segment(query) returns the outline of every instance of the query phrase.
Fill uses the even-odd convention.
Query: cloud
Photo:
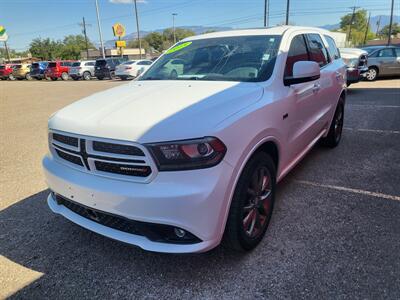
[[[133,0],[109,0],[110,3],[117,4],[132,4],[133,2]],[[147,1],[145,0],[137,0],[137,3],[147,3]]]

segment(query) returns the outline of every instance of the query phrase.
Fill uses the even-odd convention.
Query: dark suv
[[[111,78],[111,79],[115,77],[115,72],[116,66],[117,66],[123,62],[119,59],[113,58],[107,58],[105,59],[97,59],[95,65],[95,77],[97,77],[97,79],[102,80],[105,78]]]
[[[44,61],[40,61],[42,62],[36,62],[32,64],[30,73],[31,77],[37,79],[37,80],[41,80],[45,78],[45,71],[48,65],[48,62]]]

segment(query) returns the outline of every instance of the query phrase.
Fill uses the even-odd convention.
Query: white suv
[[[94,71],[95,61],[93,60],[91,61],[83,61],[73,62],[72,66],[69,69],[69,76],[74,80],[84,79],[85,80],[91,80],[91,79],[94,75]]]
[[[261,241],[269,224],[274,204],[276,185],[320,139],[327,146],[334,147],[339,143],[342,131],[345,96],[346,68],[328,31],[312,28],[282,26],[277,28],[241,30],[206,34],[185,39],[168,50],[136,81],[87,97],[57,112],[49,121],[49,153],[43,160],[46,179],[51,191],[47,201],[51,210],[88,229],[116,240],[135,245],[147,250],[174,253],[203,252],[216,247],[222,240],[235,249],[250,250]],[[174,60],[183,65],[174,72],[165,72],[164,67]]]

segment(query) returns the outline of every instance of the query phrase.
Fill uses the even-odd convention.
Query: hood
[[[84,135],[140,142],[140,143],[195,138],[213,134],[215,126],[225,119],[259,100],[263,92],[263,88],[256,83],[221,82],[207,81],[136,81],[95,94],[76,102],[57,112],[49,121],[49,128]]]

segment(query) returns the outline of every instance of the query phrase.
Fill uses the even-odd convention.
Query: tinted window
[[[380,49],[378,56],[379,57],[394,57],[393,49],[389,48],[381,50]]]
[[[397,57],[400,57],[400,48],[395,48],[395,52]]]
[[[56,67],[57,65],[57,63],[55,62],[50,62],[48,65],[48,67],[53,68],[51,67]]]
[[[273,71],[277,55],[281,37],[276,35],[258,35],[256,36],[242,36],[211,38],[188,41],[179,43],[170,49],[157,60],[144,75],[140,80],[197,80],[220,81],[258,82],[268,80]],[[178,59],[184,63],[179,67],[170,63]]]
[[[97,60],[95,64],[97,66],[105,66],[107,63],[107,61],[103,59],[99,60]]]
[[[307,34],[308,43],[310,54],[310,60],[313,61],[317,62],[320,66],[321,67],[325,66],[329,61],[328,54],[326,49],[322,41],[321,37],[317,34]]]
[[[72,62],[72,67],[79,67],[81,63],[79,62],[74,62],[73,64]]]
[[[308,61],[309,57],[305,40],[303,35],[296,35],[291,42],[290,49],[289,47],[288,55],[285,68],[285,77],[292,76],[293,76],[293,67],[295,63],[295,62],[302,61]]]
[[[326,35],[324,36],[328,44],[328,49],[330,56],[333,60],[339,59],[340,57],[340,53],[333,38],[329,36]]]
[[[5,67],[6,66],[2,65],[1,64],[0,69],[5,69]]]
[[[32,65],[32,69],[39,68],[39,63],[33,63]]]
[[[86,61],[85,66],[94,66],[94,62],[87,62]]]

